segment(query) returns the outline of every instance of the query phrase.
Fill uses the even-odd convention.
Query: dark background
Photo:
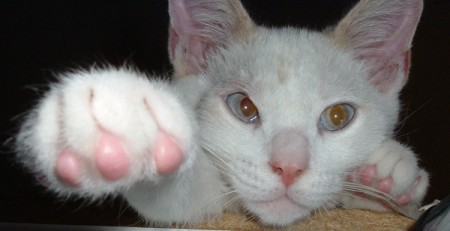
[[[141,70],[153,73],[168,73],[172,70],[167,57],[166,47],[168,18],[166,1],[112,1],[57,1],[42,0],[38,1],[0,1],[0,100],[0,141],[4,144],[0,151],[0,222],[22,222],[74,224],[128,225],[136,223],[140,220],[118,199],[107,199],[107,203],[88,203],[82,200],[66,200],[58,199],[38,185],[32,176],[23,172],[22,167],[14,162],[14,153],[10,150],[11,140],[24,112],[30,109],[50,81],[55,80],[51,73],[77,67],[88,67],[94,63],[110,63],[117,65],[132,63]],[[427,201],[450,194],[450,125],[450,2],[446,0],[425,0],[425,9],[414,42],[411,74],[409,82],[402,94],[404,109],[397,135],[398,139],[412,146],[421,160],[421,164],[431,173],[431,185]],[[244,0],[243,3],[257,23],[273,26],[289,25],[320,29],[337,22],[356,1],[352,0],[301,0],[279,1]]]

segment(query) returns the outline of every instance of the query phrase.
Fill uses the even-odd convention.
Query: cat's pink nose
[[[281,177],[283,183],[286,187],[290,187],[303,172],[304,168],[300,166],[298,166],[290,164],[285,164],[278,162],[272,162],[271,165],[273,171]]]
[[[308,167],[310,155],[309,152],[309,142],[306,136],[302,132],[295,129],[280,130],[272,139],[271,144],[271,156],[269,163],[273,171],[281,177],[282,182],[286,187],[290,187]]]

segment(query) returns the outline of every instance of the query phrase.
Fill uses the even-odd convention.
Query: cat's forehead
[[[288,95],[309,93],[318,96],[327,97],[327,94],[334,95],[338,92],[342,94],[349,94],[354,90],[356,95],[368,83],[364,80],[366,73],[362,64],[353,59],[351,54],[340,47],[323,33],[289,28],[277,29],[271,29],[261,28],[255,36],[245,43],[232,44],[221,56],[220,61],[213,64],[212,74],[220,82],[225,82],[232,86],[236,83],[250,93],[276,93],[272,91],[283,91],[280,93]]]

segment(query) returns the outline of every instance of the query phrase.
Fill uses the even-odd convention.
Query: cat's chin
[[[300,205],[292,200],[287,196],[283,196],[274,200],[260,201],[247,201],[246,204],[248,209],[255,215],[259,218],[260,222],[265,225],[272,226],[286,226],[291,224],[309,215],[313,209]]]

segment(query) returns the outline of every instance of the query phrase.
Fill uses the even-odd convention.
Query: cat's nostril
[[[289,165],[285,165],[283,166],[278,163],[270,163],[273,172],[280,176],[283,183],[286,187],[288,187],[294,183],[299,176],[303,173],[303,170],[304,169]]]
[[[271,167],[272,167],[273,172],[277,174],[278,175],[282,176],[283,174],[283,169],[281,167],[277,167],[272,165]]]

